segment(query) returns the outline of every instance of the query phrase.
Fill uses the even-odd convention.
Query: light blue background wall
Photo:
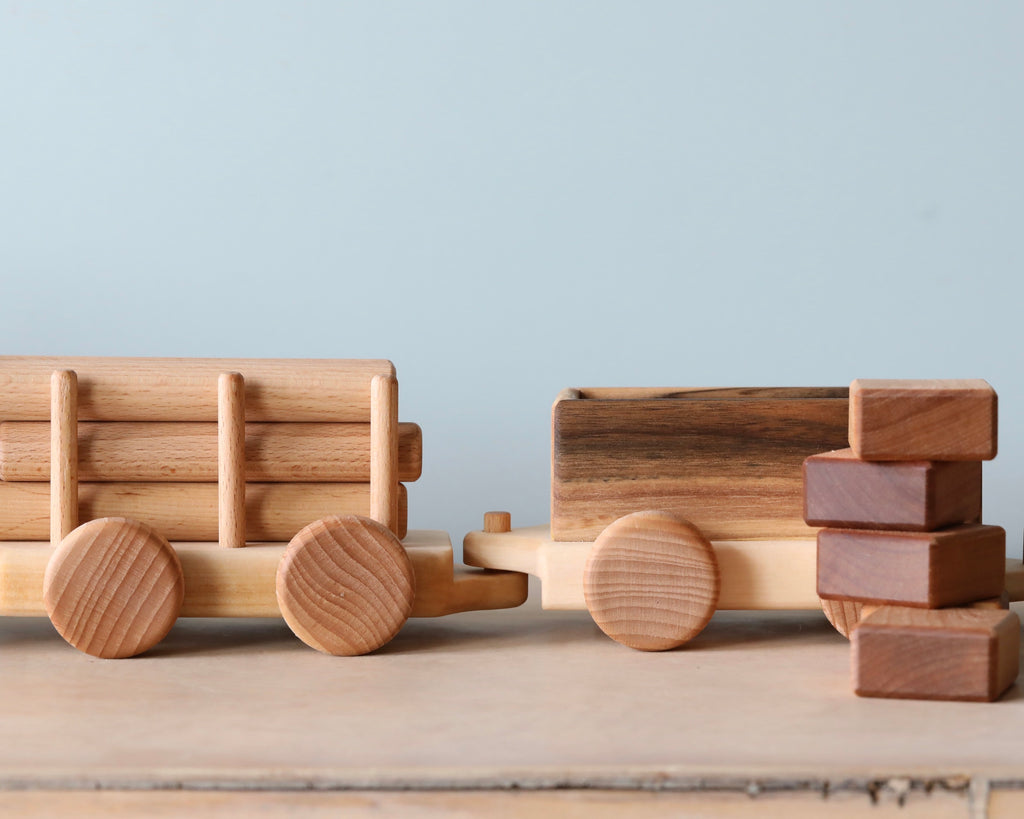
[[[845,384],[855,377],[986,377],[1001,395],[1001,458],[986,467],[987,519],[1007,526],[1016,552],[1024,523],[1024,373],[1020,325],[1024,247],[1024,8],[1018,3],[579,2],[427,3],[0,2],[0,342],[2,353],[391,357],[399,369],[404,417],[425,427],[426,474],[410,491],[412,525],[464,534],[491,508],[509,508],[519,525],[547,520],[550,402],[569,385],[664,385]]]

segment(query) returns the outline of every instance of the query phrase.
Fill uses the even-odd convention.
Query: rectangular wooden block
[[[803,519],[802,461],[811,454],[844,446],[847,432],[847,390],[840,388],[682,389],[587,389],[566,391],[554,404],[552,418],[552,538],[559,541],[593,541],[608,524],[625,514],[648,509],[674,510],[688,518],[711,540],[798,538],[814,535]]]
[[[818,593],[823,599],[848,600],[926,608],[952,606],[1000,596],[1005,588],[1005,532],[1001,527],[975,524],[928,533],[842,529],[823,529],[818,534],[817,569]]]
[[[191,422],[83,422],[78,425],[78,479],[82,481],[141,481],[216,482],[218,477],[218,428],[216,423]],[[245,431],[245,454],[246,480],[250,482],[366,482],[370,480],[370,423],[247,423]],[[47,481],[50,477],[50,424],[46,422],[0,422],[0,479],[7,481]],[[417,481],[422,470],[422,433],[418,425],[411,423],[398,424],[398,481]]]
[[[812,456],[804,461],[805,504],[804,519],[811,526],[931,531],[956,524],[976,522],[980,519],[982,500],[982,463],[977,461],[949,462],[923,461],[877,462],[859,460],[850,448]]]
[[[984,380],[875,380],[857,379],[850,387],[849,444],[859,459],[884,461],[899,460],[976,461],[993,459],[997,452],[997,394]]]
[[[1015,682],[1019,671],[1020,620],[1015,613],[996,609],[957,609],[925,610],[901,607],[882,607],[863,618],[852,633],[852,666],[854,690],[858,696],[947,700],[993,701]]]

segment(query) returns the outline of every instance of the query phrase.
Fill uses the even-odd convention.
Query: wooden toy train
[[[540,577],[545,609],[588,609],[604,632],[626,645],[647,650],[677,647],[700,632],[717,609],[808,609],[821,607],[815,526],[858,525],[805,508],[805,459],[847,446],[851,401],[848,389],[567,389],[553,405],[551,526],[512,530],[508,513],[487,513],[484,530],[466,535],[465,562],[478,568],[456,567],[446,533],[408,531],[405,483],[420,477],[422,434],[416,424],[399,424],[395,370],[387,361],[0,358],[0,615],[48,616],[68,643],[100,657],[140,654],[161,640],[178,616],[282,616],[304,642],[329,654],[362,654],[386,644],[408,617],[517,606],[526,599],[526,573]],[[975,524],[980,513],[980,465],[954,473],[950,491],[970,496],[940,526]],[[823,604],[834,625],[845,634],[862,613],[860,601],[921,605],[913,600],[840,592]],[[1021,566],[1015,561],[1005,579],[1014,600],[1021,597]],[[938,505],[927,477],[910,506]],[[873,529],[913,529],[913,521],[876,519]],[[940,529],[934,519],[917,529]]]

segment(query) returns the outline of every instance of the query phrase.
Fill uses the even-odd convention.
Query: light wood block
[[[991,701],[996,699],[1016,680],[1019,669],[1019,649],[1020,621],[1016,613],[999,610],[969,609],[926,610],[898,607],[882,607],[863,618],[852,634],[852,661],[854,689],[859,696],[925,699]]]
[[[180,617],[216,617],[249,618],[281,617],[276,594],[276,575],[287,544],[252,544],[243,549],[222,549],[215,543],[173,543],[181,564],[185,590]],[[455,565],[450,537],[443,531],[413,530],[402,542],[415,574],[416,595],[411,617],[432,618],[465,611],[511,608],[521,605],[527,598],[526,575],[510,572],[483,571]],[[44,576],[54,549],[44,542],[0,542],[0,616],[23,617],[47,617],[43,599]]]
[[[712,544],[691,524],[675,515],[662,512],[640,512],[621,518],[605,529],[595,542],[584,567],[583,584],[587,608],[602,631],[616,641],[635,649],[650,651],[666,650],[683,645],[703,630],[716,609],[721,583],[719,569]]]
[[[110,421],[217,421],[217,379],[223,371],[241,372],[245,378],[247,415],[251,421],[288,422],[367,422],[370,412],[370,383],[375,375],[395,375],[392,363],[384,360],[276,359],[216,359],[0,356],[0,420],[49,421],[50,375],[55,370],[76,370],[79,381],[79,419]]]
[[[847,431],[847,391],[843,389],[724,389],[620,390],[584,389],[564,392],[552,409],[552,534],[558,541],[593,541],[607,525],[625,514],[651,509],[674,511],[690,521],[712,540],[806,538],[814,533],[803,521],[802,461],[812,454],[845,446]]]
[[[42,601],[54,627],[68,643],[86,653],[103,658],[125,658],[145,652],[163,639],[177,618],[184,598],[184,582],[181,564],[174,550],[166,540],[142,524],[121,518],[109,518],[88,522],[65,537],[48,560],[42,586]]]
[[[55,545],[78,526],[79,519],[78,498],[78,429],[77,424],[78,384],[76,374],[72,371],[55,371],[51,378],[50,465],[50,541]]]
[[[329,655],[354,656],[372,652],[389,642],[411,615],[415,595],[414,572],[411,562],[400,542],[384,524],[365,517],[345,516],[316,521],[299,532],[288,545],[276,575],[276,596],[282,615],[293,632],[306,644]]]
[[[850,448],[812,456],[804,461],[805,504],[804,519],[810,526],[931,531],[957,524],[977,522],[981,517],[982,497],[982,462],[945,462],[927,461],[875,462],[859,460]]]
[[[997,526],[967,525],[932,533],[825,529],[818,534],[817,568],[818,594],[823,598],[931,608],[958,605],[999,596],[1005,587],[1005,531]]]
[[[85,422],[79,424],[79,481],[147,481],[213,482],[217,480],[217,424],[208,423],[144,422]],[[247,423],[245,430],[246,481],[254,482],[370,482],[370,423]],[[50,427],[46,422],[5,422],[0,425],[0,478],[5,481],[46,481],[50,479]],[[399,423],[398,477],[403,482],[416,481],[422,473],[422,430],[415,423]]]
[[[81,522],[98,518],[123,516],[143,522],[172,541],[217,541],[219,536],[217,483],[79,483],[79,509]],[[246,489],[246,524],[248,541],[286,541],[311,521],[334,514],[370,515],[370,488],[368,483],[249,483]],[[50,536],[50,486],[45,483],[22,483],[0,482],[0,538],[7,540],[47,540]],[[404,536],[407,530],[408,502],[405,487],[400,485],[398,494],[399,504],[398,534]]]
[[[961,380],[904,380],[858,379],[851,384],[850,392],[849,443],[857,457],[867,460],[889,461],[894,460],[980,461],[995,458],[997,451],[997,395],[990,385],[981,379]]]
[[[816,591],[815,542],[813,538],[771,541],[711,541],[719,567],[721,582],[717,610],[819,610],[821,605]],[[583,581],[585,567],[593,547],[593,543],[554,541],[549,526],[515,528],[507,533],[469,532],[464,539],[464,562],[483,568],[521,572],[537,576],[541,581],[541,603],[543,608],[553,610],[585,610],[587,606]]]

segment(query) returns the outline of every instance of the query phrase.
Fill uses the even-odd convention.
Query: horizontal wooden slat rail
[[[147,524],[169,540],[192,541],[218,541],[218,487],[216,483],[79,483],[79,521],[83,522],[102,517],[127,517]],[[246,486],[247,541],[287,541],[310,522],[331,514],[370,514],[370,487],[368,483],[253,483]],[[49,540],[50,487],[48,483],[0,482],[0,540]],[[407,528],[408,504],[406,488],[400,485],[397,535],[403,538]]]
[[[387,360],[303,359],[217,359],[46,357],[0,357],[0,420],[49,420],[50,411],[50,377],[54,370],[75,370],[79,380],[78,420],[143,421],[217,421],[217,380],[221,372],[236,371],[244,375],[246,416],[251,421],[330,422],[367,422],[370,414],[370,382],[375,375],[394,376],[394,366]]]
[[[83,481],[160,481],[201,482],[218,480],[218,443],[216,423],[163,422],[85,422],[78,425],[78,480]],[[247,423],[246,428],[246,480],[250,482],[370,482],[371,442],[370,423]],[[7,481],[45,481],[50,479],[50,425],[46,422],[5,422],[0,425],[0,479]],[[422,471],[422,430],[414,423],[398,424],[398,481],[417,481]]]

